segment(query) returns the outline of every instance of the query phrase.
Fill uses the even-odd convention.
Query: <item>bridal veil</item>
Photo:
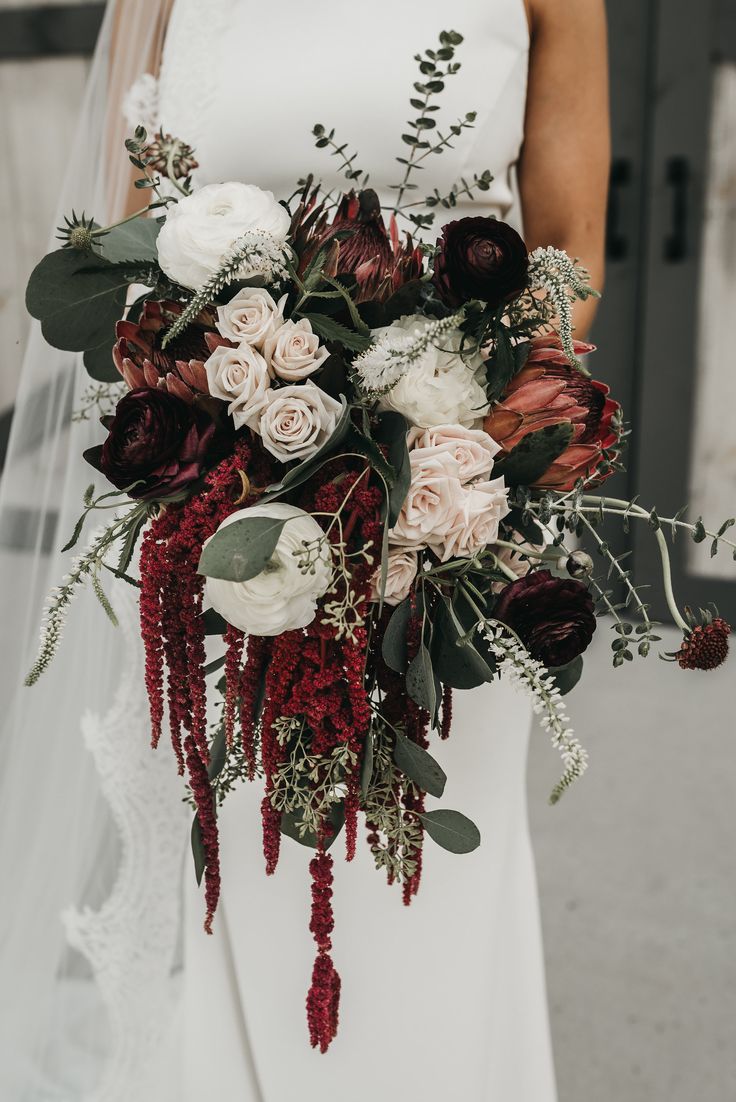
[[[26,689],[22,681],[34,657],[44,597],[66,572],[74,552],[59,553],[79,516],[82,494],[94,474],[81,458],[84,448],[100,440],[96,417],[81,421],[73,415],[89,382],[79,356],[50,348],[34,323],[23,366],[0,496],[0,603],[4,636],[0,746],[0,862],[4,887],[0,921],[0,1096],[9,1102],[147,1097],[144,1088],[117,1093],[130,1068],[147,1062],[141,1045],[162,1045],[162,1031],[171,1020],[181,862],[186,820],[180,785],[172,788],[145,747],[146,717],[139,707],[138,650],[134,591],[111,577],[108,593],[122,624],[112,632],[91,592],[77,596],[65,629],[64,645],[37,686]],[[74,141],[70,149],[55,224],[73,207],[102,221],[123,208],[130,180],[120,105],[123,94],[141,74],[157,65],[168,6],[167,0],[109,0]]]

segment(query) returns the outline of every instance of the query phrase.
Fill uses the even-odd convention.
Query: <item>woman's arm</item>
[[[126,216],[139,209],[150,197],[149,193],[134,189],[133,180],[140,174],[131,167],[123,142],[130,134],[122,115],[122,106],[125,95],[136,80],[145,72],[158,75],[165,34],[174,0],[117,0],[113,13],[108,94],[109,115],[107,124],[109,177],[107,198],[110,219]]]
[[[604,275],[605,222],[610,158],[610,135],[608,90],[607,38],[604,0],[525,0],[530,20],[531,38],[530,66],[524,141],[519,166],[519,179],[525,235],[529,250],[541,245],[553,245],[580,259],[590,272],[592,285],[602,290]],[[592,322],[597,300],[577,304],[576,317],[577,334],[584,338]]]

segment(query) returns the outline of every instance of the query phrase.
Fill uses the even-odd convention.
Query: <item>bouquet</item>
[[[167,729],[194,811],[192,842],[197,877],[205,879],[206,929],[210,933],[219,893],[218,808],[243,779],[261,785],[265,872],[275,872],[283,835],[313,849],[311,931],[317,952],[306,1005],[311,1043],[325,1052],[337,1029],[340,980],[331,957],[333,849],[354,857],[361,816],[376,866],[410,903],[419,888],[425,838],[459,855],[479,846],[479,832],[465,811],[429,805],[442,797],[446,776],[431,752],[432,739],[450,736],[453,694],[506,676],[526,691],[564,766],[552,803],[585,771],[587,759],[565,712],[563,696],[579,679],[599,615],[611,617],[614,667],[648,651],[658,639],[639,586],[597,530],[606,517],[649,525],[661,551],[666,599],[684,640],[673,658],[684,669],[712,669],[726,658],[730,628],[713,610],[680,613],[671,589],[666,536],[683,532],[734,552],[727,520],[717,531],[601,494],[600,486],[620,466],[624,437],[621,408],[587,367],[593,347],[573,338],[572,304],[595,293],[582,266],[554,247],[528,251],[517,231],[491,216],[451,217],[458,200],[489,190],[490,172],[418,199],[417,169],[473,126],[472,113],[440,132],[435,101],[456,71],[459,34],[445,32],[438,47],[422,54],[393,202],[387,209],[333,131],[315,126],[315,143],[335,155],[347,180],[343,195],[328,194],[308,177],[288,200],[241,181],[193,187],[194,152],[180,139],[139,129],[126,145],[149,204],[113,227],[73,213],[62,230],[62,247],[44,258],[31,276],[26,300],[52,346],[81,352],[93,383],[77,416],[101,407],[105,438],[84,457],[113,487],[100,494],[90,484],[69,549],[78,541],[87,514],[120,501],[111,522],[97,530],[48,604],[32,684],[53,658],[72,596],[89,580],[112,622],[116,617],[102,584],[107,571],[138,589],[153,747]],[[438,237],[432,228],[437,211],[450,212]],[[586,536],[603,567],[579,544]]]

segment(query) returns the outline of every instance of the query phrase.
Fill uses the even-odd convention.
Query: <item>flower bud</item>
[[[586,551],[576,550],[569,555],[565,561],[565,568],[570,576],[574,578],[585,577],[592,575],[594,565],[591,557]]]

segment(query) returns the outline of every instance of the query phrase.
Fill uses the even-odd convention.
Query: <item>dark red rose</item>
[[[85,452],[85,458],[106,476],[111,483],[120,489],[132,487],[128,492],[132,498],[143,500],[162,500],[182,490],[202,475],[206,455],[215,432],[215,424],[207,414],[162,388],[143,387],[132,391],[120,399],[114,416],[106,422],[110,434],[104,444]]]
[[[355,302],[374,301],[383,302],[404,284],[421,276],[423,264],[421,251],[415,247],[409,234],[401,237],[393,214],[387,227],[384,221],[378,196],[371,188],[358,192],[352,191],[343,195],[331,220],[323,204],[317,203],[317,192],[305,193],[292,221],[291,236],[299,258],[298,273],[302,275],[320,249],[333,242],[324,267],[325,274],[333,276],[354,276],[357,286],[354,296]]]
[[[554,577],[548,570],[537,570],[511,583],[502,591],[493,610],[493,616],[513,630],[533,657],[550,668],[566,665],[584,651],[591,641],[596,627],[593,600],[586,586],[579,581]]]
[[[440,297],[447,306],[455,308],[472,299],[477,299],[494,308],[519,294],[526,286],[528,270],[528,252],[523,239],[510,225],[493,218],[480,216],[463,218],[444,225],[438,244],[434,264],[433,283]]]

